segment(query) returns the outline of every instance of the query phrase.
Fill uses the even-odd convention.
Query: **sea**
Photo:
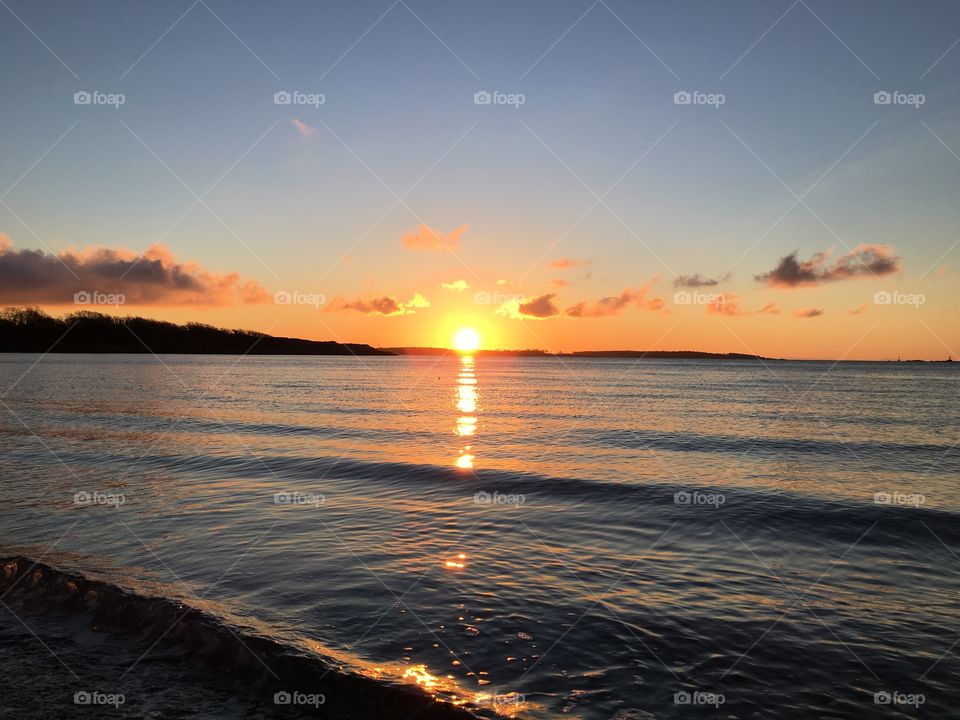
[[[956,364],[489,357],[485,356],[303,357],[1,354],[0,373],[0,717],[274,717],[399,718],[495,717],[642,720],[669,718],[955,718],[960,716],[960,377]]]

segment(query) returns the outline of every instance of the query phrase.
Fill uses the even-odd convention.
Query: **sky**
[[[458,328],[476,328],[486,348],[697,350],[796,358],[869,359],[960,357],[960,83],[960,5],[954,2],[780,0],[648,3],[621,0],[526,2],[173,0],[165,2],[0,2],[0,305],[36,305],[53,314],[90,310],[383,346],[448,346]]]

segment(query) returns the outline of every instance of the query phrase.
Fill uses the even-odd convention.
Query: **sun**
[[[454,348],[458,351],[463,352],[472,352],[477,350],[480,346],[480,335],[475,329],[467,327],[458,329],[453,339]]]

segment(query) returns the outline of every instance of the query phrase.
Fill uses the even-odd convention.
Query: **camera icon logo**
[[[284,291],[279,291],[274,294],[274,303],[280,305],[287,305],[291,303],[292,297],[290,292]]]
[[[886,691],[880,691],[875,693],[874,694],[874,703],[877,704],[889,705],[892,701],[892,697],[890,693]]]
[[[275,105],[288,105],[292,103],[292,96],[290,92],[284,91],[276,91],[273,97],[273,101]]]
[[[892,94],[887,91],[879,91],[874,94],[874,104],[879,105],[888,105],[892,103]]]
[[[679,705],[689,705],[692,701],[692,697],[690,693],[686,691],[679,691],[674,694],[674,704]]]
[[[679,105],[688,105],[692,103],[692,94],[687,91],[679,91],[673,94],[673,100],[674,104]]]
[[[479,91],[474,93],[473,100],[475,105],[488,105],[492,103],[492,96],[490,92],[484,91]]]
[[[875,304],[880,305],[887,305],[891,304],[892,300],[892,296],[890,292],[886,291],[879,291],[874,294],[873,300]]]
[[[92,100],[92,96],[90,92],[86,91],[76,91],[73,96],[73,100],[74,104],[79,105],[87,105],[91,104]]]
[[[86,291],[79,291],[74,294],[74,303],[86,305],[91,303],[92,298],[90,293]]]
[[[286,691],[279,691],[274,694],[274,703],[277,705],[290,705],[292,702],[292,697],[290,693]]]
[[[891,504],[892,498],[890,493],[884,492],[878,492],[874,494],[874,503],[887,505]]]
[[[674,294],[674,303],[680,305],[684,305],[691,304],[692,298],[691,294],[685,291],[681,291]]]

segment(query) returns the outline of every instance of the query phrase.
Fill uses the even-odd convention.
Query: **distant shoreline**
[[[345,343],[273,336],[253,331],[225,329],[199,323],[177,324],[138,317],[117,317],[83,310],[57,319],[35,308],[6,308],[0,312],[0,353],[105,354],[306,356],[427,356],[460,355],[458,351],[449,348],[406,346],[381,348],[361,343]],[[554,353],[536,349],[518,350],[479,350],[469,354],[481,357],[504,357],[576,359],[654,359],[816,362],[861,362],[927,364],[950,364],[953,360],[865,360],[835,361],[831,359],[803,359],[774,358],[742,353],[716,353],[687,350],[594,350]]]

